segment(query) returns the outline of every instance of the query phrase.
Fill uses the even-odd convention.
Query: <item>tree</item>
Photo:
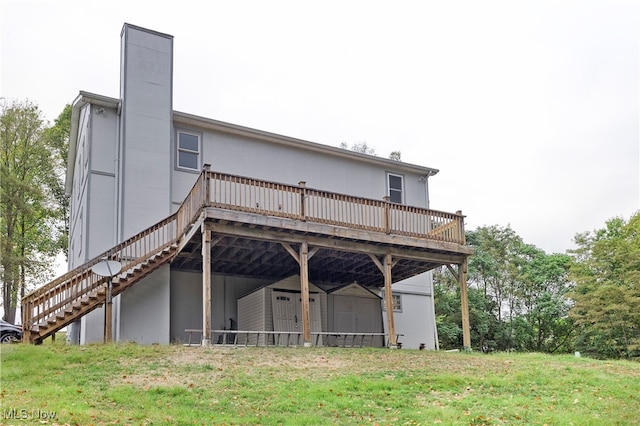
[[[343,149],[349,150],[360,153],[376,156],[376,152],[374,148],[369,146],[365,141],[361,141],[363,142],[354,143],[350,146],[345,142],[340,143],[340,148]],[[396,161],[401,161],[401,153],[398,149],[398,151],[392,151],[389,155],[389,159]]]
[[[460,290],[458,282],[444,267],[435,271],[433,278],[434,286],[436,322],[440,346],[443,349],[453,349],[463,347],[463,337],[461,325],[461,315]],[[471,341],[478,349],[495,348],[494,336],[499,324],[492,312],[494,311],[494,302],[478,289],[471,286],[468,290],[468,300],[470,324]]]
[[[352,151],[364,154],[372,155],[375,156],[376,154],[375,149],[369,146],[368,145],[365,141],[355,143],[351,145],[351,147],[350,148],[346,142],[342,142],[340,146],[340,148],[344,149],[348,149]]]
[[[571,252],[574,258],[570,274],[576,283],[572,294],[575,304],[571,310],[571,314],[580,329],[575,348],[598,357],[635,358],[640,357],[640,212],[636,212],[628,221],[618,217],[607,221],[604,228],[576,235],[575,240],[578,248]]]
[[[16,307],[20,297],[24,295],[29,284],[35,280],[44,281],[50,277],[54,257],[60,250],[62,211],[58,200],[61,195],[60,166],[60,157],[63,153],[63,147],[52,146],[54,137],[47,137],[46,127],[40,109],[29,101],[13,103],[2,108],[0,119],[0,137],[1,141],[0,164],[0,237],[0,275],[2,279],[2,294],[5,320],[15,322]]]
[[[46,129],[45,134],[48,144],[51,148],[54,154],[52,160],[55,164],[54,168],[58,177],[57,181],[53,182],[52,188],[57,207],[56,216],[64,219],[58,222],[58,228],[57,232],[59,237],[57,241],[59,250],[67,255],[68,242],[70,198],[66,196],[64,184],[68,156],[72,109],[71,105],[66,105],[62,112],[55,121],[53,126]]]
[[[524,242],[511,228],[494,225],[481,227],[466,233],[467,241],[475,250],[469,261],[469,290],[468,294],[472,341],[479,348],[486,350],[531,350],[553,352],[560,350],[568,350],[571,346],[574,327],[568,315],[570,302],[566,295],[571,286],[567,276],[571,258],[563,254],[547,255],[543,250]],[[436,311],[440,335],[440,326],[444,327],[445,331],[441,338],[444,347],[456,344],[460,337],[452,325],[460,323],[459,302],[459,290],[455,281],[450,279],[447,274],[435,273],[434,277]]]
[[[543,251],[533,246],[526,246],[528,260],[521,268],[523,286],[520,295],[525,311],[525,318],[532,333],[528,348],[535,351],[554,352],[561,350],[567,351],[571,349],[574,326],[568,315],[571,304],[567,296],[572,286],[568,276],[571,259],[567,254],[554,254],[548,255]]]

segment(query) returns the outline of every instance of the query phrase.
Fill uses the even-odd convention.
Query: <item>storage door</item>
[[[302,332],[301,325],[299,327],[299,317],[296,311],[296,307],[299,296],[295,293],[282,292],[274,290],[272,294],[273,327],[275,331]],[[297,344],[297,337],[282,335],[278,338],[276,335],[275,341],[282,345]]]

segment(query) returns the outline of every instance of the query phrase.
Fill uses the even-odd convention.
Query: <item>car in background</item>
[[[22,339],[23,331],[21,326],[14,325],[0,319],[0,343],[11,343],[15,341],[21,341]]]

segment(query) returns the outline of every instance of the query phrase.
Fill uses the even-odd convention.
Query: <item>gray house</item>
[[[395,347],[398,334],[404,347],[436,348],[431,269],[448,264],[461,283],[465,346],[470,346],[466,310],[466,261],[472,250],[464,242],[464,215],[429,209],[429,181],[437,169],[380,158],[172,110],[173,36],[126,24],[121,33],[121,82],[119,98],[81,92],[74,102],[66,186],[71,203],[68,273],[26,295],[22,302],[26,341],[38,342],[67,325],[69,341],[80,344],[108,340],[166,344],[187,340],[187,330],[200,329],[202,344],[215,343],[215,330],[238,328],[252,312],[242,311],[247,295],[264,291],[275,283],[295,276],[300,310],[300,340],[304,345],[317,344],[311,337],[314,289],[331,294],[323,311],[331,318],[321,324],[321,332],[348,331],[335,329],[347,315],[338,289],[352,283],[369,292],[353,316],[364,321],[379,305],[385,344]],[[95,273],[106,259],[122,267],[111,279]],[[262,323],[265,328],[277,328],[272,321]]]

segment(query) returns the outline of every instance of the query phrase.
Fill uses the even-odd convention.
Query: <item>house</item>
[[[172,110],[173,37],[125,23],[121,35],[121,85],[118,99],[81,91],[73,104],[66,187],[71,203],[69,245],[69,272],[24,297],[22,306],[25,341],[38,342],[67,325],[69,341],[81,344],[105,340],[134,341],[147,344],[185,341],[187,330],[202,329],[202,344],[211,344],[215,330],[228,330],[242,318],[251,317],[251,312],[238,312],[251,304],[240,302],[242,298],[294,276],[300,304],[300,338],[304,345],[312,345],[312,295],[316,288],[326,292],[352,284],[383,297],[385,342],[395,348],[399,334],[405,347],[436,347],[431,270],[446,264],[461,282],[465,346],[470,346],[466,310],[466,262],[472,251],[464,242],[464,215],[430,210],[428,181],[437,169],[367,155]],[[109,274],[97,272],[106,260],[122,268]],[[337,305],[323,308],[334,313],[343,308]],[[331,301],[340,300],[336,291]],[[366,307],[361,315],[372,314]]]

